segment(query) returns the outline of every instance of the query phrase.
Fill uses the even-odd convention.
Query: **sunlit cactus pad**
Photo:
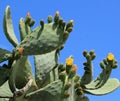
[[[56,12],[56,14],[54,18],[54,22],[53,22],[50,20],[48,20],[48,24],[44,24],[44,22],[42,19],[40,22],[41,26],[40,26],[36,28],[32,31],[31,32],[31,33],[27,35],[23,41],[16,47],[15,51],[21,49],[22,47],[23,51],[22,55],[38,55],[50,52],[53,50],[57,50],[58,48],[62,48],[61,47],[65,42],[69,34],[72,30],[73,26],[73,21],[71,20],[68,24],[67,22],[67,26],[63,19],[59,18],[58,12]]]

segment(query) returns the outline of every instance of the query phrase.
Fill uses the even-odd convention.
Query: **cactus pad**
[[[85,91],[86,92],[90,94],[97,95],[104,95],[112,92],[117,89],[120,85],[119,81],[116,79],[111,79],[113,78],[109,79],[108,80],[105,84],[103,84],[105,85],[100,88],[92,90],[88,89],[84,89]],[[87,88],[87,87],[86,86],[86,88]]]
[[[12,21],[11,15],[10,8],[11,7],[7,6],[5,12],[3,25],[4,27],[4,31],[6,36],[10,43],[12,43],[13,46],[16,47],[18,43],[18,41],[14,33],[14,31]]]
[[[58,57],[58,52],[56,51],[52,51],[52,52],[45,54],[39,55],[35,55],[34,58],[35,62],[34,60],[36,73],[35,75],[36,77],[36,81],[39,86],[39,87],[43,85],[45,86],[46,83],[49,82],[49,77],[48,76],[51,70],[57,65]]]
[[[2,65],[4,66],[0,67],[0,86],[4,84],[9,78],[10,70],[9,68],[5,67],[7,65]]]
[[[29,80],[29,79],[33,78],[32,74],[31,65],[26,56],[22,56],[24,57],[20,57],[20,59],[14,61],[13,65],[12,63],[11,73],[9,81],[10,88],[12,91],[13,92],[17,90],[15,89],[20,89],[24,87],[27,83]]]
[[[13,97],[13,93],[10,91],[8,81],[6,81],[0,88],[0,98],[11,98]],[[3,101],[4,101],[4,100],[3,99]],[[0,100],[1,101],[1,99]]]
[[[30,100],[28,101],[37,101],[35,100],[40,101],[48,101],[48,99],[51,101],[57,101],[55,100],[60,101],[61,97],[61,92],[62,82],[60,80],[56,80],[58,81],[55,81],[47,85],[47,86],[36,91],[26,95],[26,98]]]
[[[0,63],[9,59],[12,55],[10,51],[0,48]]]
[[[31,33],[27,35],[23,41],[14,49],[14,50],[16,54],[19,49],[19,48],[23,48],[23,50],[24,50],[22,55],[37,55],[44,54],[50,52],[59,48],[64,44],[66,40],[69,35],[70,31],[71,33],[70,28],[72,31],[73,25],[72,21],[71,23],[70,21],[65,27],[65,23],[62,19],[58,19],[58,23],[54,22],[53,24],[52,22],[47,24],[44,24],[44,21],[40,21],[41,26],[38,27],[34,29]]]

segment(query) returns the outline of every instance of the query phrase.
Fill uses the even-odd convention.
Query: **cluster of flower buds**
[[[32,19],[29,11],[28,13],[25,20],[25,24],[29,25],[31,27],[35,24],[35,20]]]
[[[117,60],[115,60],[114,55],[111,53],[109,53],[105,59],[104,58],[102,62],[100,62],[100,67],[103,69],[107,69],[105,68],[109,66],[107,65],[111,65],[109,67],[113,68],[114,69],[118,67]]]
[[[86,51],[83,52],[83,56],[86,57],[87,60],[94,60],[96,56],[94,53],[94,50],[91,50],[89,53]]]

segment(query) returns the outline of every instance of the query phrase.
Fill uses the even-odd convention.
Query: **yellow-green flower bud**
[[[113,61],[114,59],[114,55],[111,53],[109,53],[107,57],[108,62],[109,61]]]

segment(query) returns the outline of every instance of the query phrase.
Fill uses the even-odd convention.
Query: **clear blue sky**
[[[18,38],[19,38],[19,33],[18,26],[20,17],[25,17],[28,11],[29,13],[30,11],[32,18],[33,18],[37,21],[36,22],[35,26],[38,26],[39,24],[40,19],[43,19],[46,23],[47,16],[50,15],[54,15],[55,11],[59,10],[60,12],[61,17],[66,21],[68,21],[72,19],[74,20],[74,29],[69,38],[65,46],[64,50],[61,51],[61,55],[59,61],[64,63],[66,58],[70,55],[73,55],[75,62],[79,68],[78,67],[78,72],[81,76],[83,73],[83,67],[82,63],[85,61],[83,56],[82,55],[83,50],[87,50],[89,51],[92,49],[94,49],[97,56],[93,63],[94,67],[94,79],[101,71],[101,70],[99,66],[99,62],[104,58],[106,57],[109,52],[112,52],[115,56],[118,61],[119,66],[120,64],[120,13],[120,0],[0,0],[0,47],[10,50],[12,50],[12,47],[4,36],[2,22],[3,24],[3,16],[5,8],[9,4],[11,8],[13,21],[15,32]],[[108,95],[102,96],[89,96],[90,100],[91,101],[103,101],[107,100],[112,101],[114,100],[119,101],[120,99],[120,89],[117,89],[116,91]],[[119,79],[120,81],[120,69],[119,67],[115,70],[113,70],[111,77],[115,77]]]

